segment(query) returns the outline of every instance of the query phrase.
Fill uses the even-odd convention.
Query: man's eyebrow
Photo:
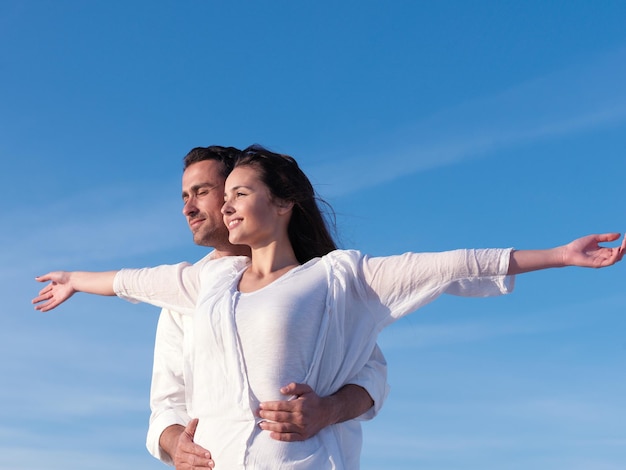
[[[185,190],[183,190],[182,194],[182,198],[189,194],[189,192],[195,193],[199,190],[205,188],[213,189],[217,187],[219,185],[206,182],[202,183],[200,183],[190,187],[189,191]]]
[[[191,189],[192,191],[196,191],[200,189],[208,187],[211,189],[217,187],[217,184],[215,184],[208,182],[203,182],[205,183],[200,183],[192,186]]]

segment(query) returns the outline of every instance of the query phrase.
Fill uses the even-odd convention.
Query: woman
[[[530,251],[506,249],[458,250],[441,253],[408,253],[397,256],[375,258],[350,250],[336,250],[309,181],[292,158],[254,146],[245,150],[226,182],[225,202],[222,211],[231,243],[251,246],[251,257],[224,258],[204,271],[187,264],[105,273],[50,273],[37,279],[50,282],[33,301],[44,312],[59,305],[77,291],[120,296],[133,301],[143,301],[193,315],[194,332],[191,368],[204,370],[205,382],[194,387],[198,396],[190,397],[190,413],[201,419],[194,440],[211,451],[217,468],[292,469],[358,469],[361,438],[359,424],[353,421],[328,427],[308,441],[289,443],[271,440],[262,430],[264,424],[253,414],[260,401],[277,400],[276,391],[286,382],[308,383],[320,396],[332,393],[363,367],[373,349],[378,333],[386,326],[445,293],[469,296],[489,296],[511,292],[514,274],[553,267],[570,266],[604,267],[621,260],[626,240],[617,248],[600,247],[598,243],[618,240],[619,234],[591,235],[550,250]]]

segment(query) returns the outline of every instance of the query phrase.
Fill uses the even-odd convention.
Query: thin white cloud
[[[325,196],[336,196],[364,189],[410,174],[490,154],[500,149],[567,135],[578,132],[585,132],[623,122],[626,116],[626,48],[597,59],[592,63],[578,65],[520,85],[504,92],[467,103],[441,112],[406,129],[387,136],[387,142],[379,148],[354,150],[345,155],[333,155],[328,163],[312,165],[309,171],[313,181],[322,185],[320,192]]]

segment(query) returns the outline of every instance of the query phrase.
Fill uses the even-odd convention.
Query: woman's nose
[[[223,215],[227,215],[233,213],[234,211],[229,201],[225,201],[223,205],[222,204],[221,212]]]

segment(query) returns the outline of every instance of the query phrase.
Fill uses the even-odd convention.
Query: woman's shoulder
[[[208,256],[197,262],[196,266],[200,267],[202,271],[211,273],[212,272],[228,270],[233,270],[237,271],[244,268],[249,264],[250,260],[247,256],[234,256],[212,257],[209,254]]]
[[[322,259],[342,259],[362,256],[362,254],[359,250],[353,249],[336,249],[323,256]]]
[[[322,259],[326,264],[332,268],[345,269],[351,266],[356,266],[366,256],[361,251],[353,249],[337,249],[323,256]]]

